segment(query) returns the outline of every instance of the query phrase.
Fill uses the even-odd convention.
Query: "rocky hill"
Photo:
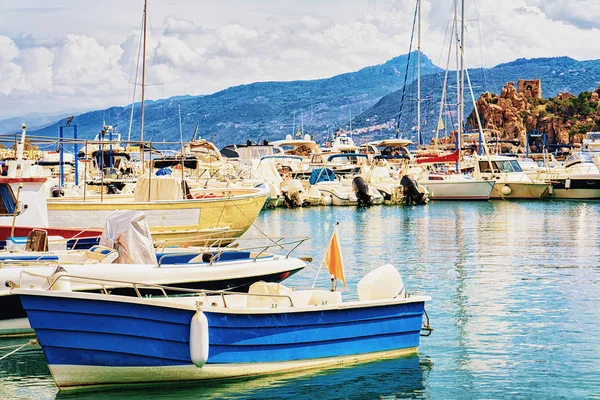
[[[503,88],[499,95],[486,92],[479,97],[476,104],[483,127],[490,135],[501,139],[518,141],[521,146],[525,145],[527,132],[531,132],[535,130],[548,135],[548,143],[555,144],[573,144],[580,143],[587,132],[600,130],[600,86],[594,91],[583,91],[576,96],[566,92],[558,93],[555,97],[545,98],[533,95],[529,90],[517,90],[512,82],[508,82]],[[468,124],[476,125],[476,118],[473,111],[468,120]]]

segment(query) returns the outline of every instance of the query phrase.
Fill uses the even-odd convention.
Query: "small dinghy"
[[[276,283],[256,282],[247,293],[196,291],[180,291],[188,296],[166,297],[167,292],[176,289],[153,285],[129,283],[134,290],[153,287],[162,297],[128,297],[104,293],[78,293],[66,291],[14,288],[11,293],[19,295],[42,348],[57,386],[61,389],[87,386],[215,379],[254,376],[336,366],[416,354],[424,328],[430,334],[429,324],[423,324],[426,303],[430,297],[407,295],[400,274],[392,265],[385,265],[370,272],[358,284],[358,301],[344,301],[340,292],[325,290],[296,291]],[[344,280],[341,254],[335,232],[324,261],[332,276],[332,281]],[[73,284],[78,278],[63,275],[53,284],[66,283]],[[108,282],[96,281],[100,287]]]

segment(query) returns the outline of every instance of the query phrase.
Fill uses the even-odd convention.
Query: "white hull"
[[[486,181],[424,181],[418,182],[428,188],[430,200],[489,200],[493,187],[493,183]]]
[[[84,386],[109,384],[133,384],[139,382],[158,382],[204,380],[256,376],[288,373],[320,368],[332,368],[359,363],[385,359],[402,357],[416,354],[419,350],[415,347],[390,351],[329,358],[269,363],[229,364],[207,364],[200,368],[191,365],[158,367],[117,367],[58,365],[49,365],[51,372],[56,384],[62,389],[73,389]]]
[[[600,199],[600,189],[553,189],[551,195],[549,195],[550,198],[565,199],[588,199],[586,200],[595,199]]]

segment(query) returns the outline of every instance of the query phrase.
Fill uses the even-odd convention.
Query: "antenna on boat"
[[[199,126],[200,125],[196,124],[192,137],[191,141],[193,141],[197,138],[196,137],[198,130]]]

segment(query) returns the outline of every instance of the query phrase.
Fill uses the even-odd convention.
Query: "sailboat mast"
[[[461,97],[460,116],[459,116],[461,123],[465,123],[464,116],[464,98],[465,68],[464,57],[465,19],[465,1],[461,0],[461,25],[460,44],[461,62],[460,60],[461,80],[460,84],[461,92]]]
[[[462,126],[462,118],[461,114],[462,100],[462,96],[460,64],[460,52],[461,48],[459,32],[458,21],[458,1],[460,0],[455,0],[454,21],[456,36],[455,34],[456,48],[456,78],[457,100],[457,125],[456,148],[458,151],[458,160],[456,164],[456,172],[459,172],[460,168],[460,154],[461,150]]]
[[[141,114],[140,137],[140,141],[143,142],[144,138],[144,111],[145,89],[145,83],[146,61],[146,50],[147,14],[147,0],[145,0],[144,4],[143,27],[143,44],[142,67],[141,95]]]
[[[421,64],[421,0],[417,0],[418,12],[417,10],[418,16],[417,41],[417,146],[422,145],[421,128],[421,70],[420,72]]]

